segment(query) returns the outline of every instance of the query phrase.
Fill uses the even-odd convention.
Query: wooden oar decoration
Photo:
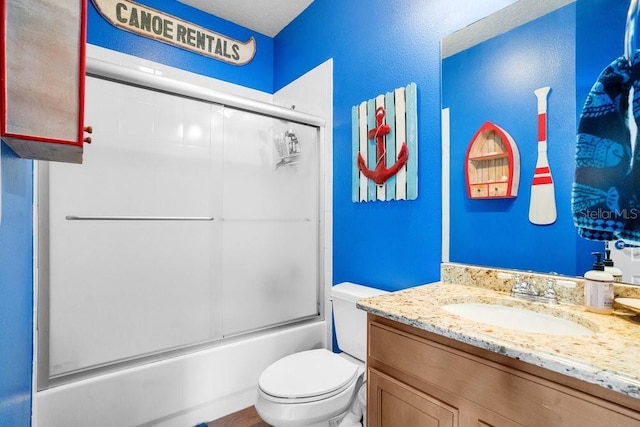
[[[554,184],[548,160],[547,153],[547,98],[551,88],[549,87],[542,87],[533,91],[538,100],[538,141],[537,158],[535,171],[531,186],[531,194],[529,212],[529,221],[534,224],[539,225],[548,225],[554,223],[557,217]]]

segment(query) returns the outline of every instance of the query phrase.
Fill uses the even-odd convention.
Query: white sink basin
[[[575,322],[550,315],[521,308],[494,304],[476,303],[456,303],[442,306],[443,309],[458,316],[478,322],[509,329],[514,330],[532,333],[541,333],[555,335],[586,335],[593,334],[593,331],[582,325]]]

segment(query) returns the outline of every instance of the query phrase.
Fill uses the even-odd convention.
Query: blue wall
[[[576,42],[576,61],[579,65],[576,74],[577,115],[579,114],[589,91],[603,69],[623,53],[626,16],[629,2],[625,1],[595,0],[582,0],[577,3],[576,16],[576,31],[578,35]]]
[[[32,229],[32,161],[28,160],[18,159],[4,143],[0,143],[1,147],[2,189],[2,216],[0,224],[0,426],[30,426],[31,406],[31,374],[33,350],[32,340],[33,334]]]
[[[389,290],[395,290],[439,279],[439,268],[441,257],[441,156],[440,133],[440,39],[511,2],[506,0],[485,2],[436,0],[428,1],[403,0],[391,1],[376,0],[367,2],[316,0],[301,15],[275,38],[275,89],[279,89],[302,74],[330,58],[334,60],[333,204],[333,282],[354,281]],[[412,201],[353,203],[351,199],[351,171],[353,167],[351,145],[351,107],[375,96],[405,85],[416,81],[418,89],[419,180],[418,200]]]

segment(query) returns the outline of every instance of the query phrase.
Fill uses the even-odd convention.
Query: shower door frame
[[[34,180],[36,187],[34,194],[34,215],[37,219],[34,223],[34,236],[36,307],[36,349],[37,355],[36,390],[40,391],[81,379],[128,367],[160,360],[169,356],[176,356],[212,346],[224,344],[242,337],[289,325],[324,320],[325,316],[325,257],[323,249],[326,241],[326,218],[324,170],[326,160],[321,148],[325,142],[325,118],[271,104],[202,87],[194,84],[143,72],[87,57],[86,72],[88,76],[159,92],[214,104],[268,117],[283,120],[316,128],[316,139],[318,146],[318,223],[317,298],[317,315],[292,320],[279,325],[273,325],[205,343],[188,345],[176,349],[162,350],[150,355],[145,355],[103,366],[90,368],[51,379],[49,364],[49,239],[48,235],[49,229],[49,167],[47,162],[37,162],[34,166]]]

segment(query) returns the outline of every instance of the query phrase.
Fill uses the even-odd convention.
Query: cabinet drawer
[[[471,185],[470,186],[470,197],[473,198],[484,198],[488,197],[488,192],[487,185],[485,184],[473,184]]]
[[[372,322],[368,330],[370,341],[368,357],[374,359],[423,381],[437,386],[447,391],[478,403],[488,405],[501,396],[492,397],[496,392],[489,383],[499,381],[501,372],[484,366],[480,363],[458,355],[454,350],[426,340]]]
[[[507,195],[507,191],[508,183],[498,182],[494,183],[492,183],[488,184],[489,190],[489,195],[492,197],[506,197]]]

